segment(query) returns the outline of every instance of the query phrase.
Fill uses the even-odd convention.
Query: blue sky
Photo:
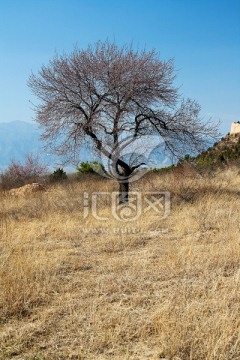
[[[176,85],[181,86],[181,92],[184,96],[198,100],[202,107],[202,117],[222,121],[221,130],[224,134],[229,131],[231,122],[240,120],[240,0],[100,0],[0,0],[0,122],[7,122],[16,120],[31,121],[35,119],[31,104],[34,100],[27,86],[27,81],[31,71],[35,72],[53,56],[55,51],[60,52],[70,52],[76,44],[83,49],[89,43],[93,43],[100,39],[104,40],[108,37],[120,44],[133,42],[134,46],[143,47],[150,49],[154,47],[159,51],[163,59],[174,58],[177,71]]]

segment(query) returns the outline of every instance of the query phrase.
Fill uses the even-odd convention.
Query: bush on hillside
[[[49,178],[50,182],[59,182],[63,181],[67,179],[67,175],[65,171],[64,172],[63,168],[59,168],[57,169],[53,172],[53,173],[49,175]]]
[[[102,164],[97,161],[90,162],[86,161],[88,162],[81,162],[79,166],[77,168],[77,174],[83,174],[98,173],[105,172],[105,168],[104,168],[103,164]]]

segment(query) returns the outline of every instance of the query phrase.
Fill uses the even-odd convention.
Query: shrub
[[[79,174],[88,173],[92,173],[94,172],[93,168],[92,163],[91,163],[87,161],[88,162],[81,162],[79,166],[77,168],[77,173]]]
[[[174,169],[176,167],[174,166],[176,165],[172,164],[166,167],[159,168],[155,168],[151,169],[152,172],[163,173],[169,172],[170,171]]]
[[[64,172],[63,168],[59,168],[57,169],[53,172],[53,173],[49,175],[49,178],[50,182],[59,182],[63,181],[67,179],[67,175],[65,171]]]
[[[93,172],[98,173],[105,172],[105,170],[103,164],[102,164],[97,161],[90,162],[86,161],[88,162],[82,162],[81,161],[80,166],[77,167],[77,173],[80,174],[84,174],[95,173]]]
[[[177,165],[180,165],[185,163],[189,163],[193,160],[195,159],[188,154],[185,154],[183,158],[179,158]]]

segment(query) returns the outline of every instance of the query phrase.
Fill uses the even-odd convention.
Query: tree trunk
[[[129,183],[128,180],[123,181],[125,182],[120,182],[119,185],[119,204],[123,204],[126,203],[127,205],[128,201],[129,187]]]

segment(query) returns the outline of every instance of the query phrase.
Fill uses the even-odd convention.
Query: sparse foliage
[[[204,123],[200,117],[200,105],[194,100],[182,99],[173,83],[175,78],[173,59],[163,61],[155,51],[135,50],[130,46],[119,47],[114,43],[100,41],[94,46],[90,46],[85,50],[76,49],[69,55],[55,56],[47,66],[43,66],[38,74],[30,77],[29,84],[34,94],[40,99],[40,103],[36,108],[37,121],[42,125],[45,131],[43,138],[57,152],[70,158],[78,153],[80,146],[87,142],[91,143],[95,150],[111,160],[114,176],[120,183],[121,201],[127,200],[128,182],[134,172],[142,163],[131,165],[123,157],[121,153],[121,141],[127,137],[129,142],[135,141],[147,135],[158,136],[169,152],[176,156],[182,155],[187,152],[202,150],[206,142],[206,138],[218,136],[217,126],[208,121]]]
[[[11,163],[6,171],[2,173],[0,178],[1,184],[2,189],[8,189],[22,186],[28,183],[36,182],[37,181],[46,174],[47,170],[47,164],[42,163],[38,155],[34,155],[31,153],[27,154],[25,162],[22,164],[21,162],[13,161]]]

